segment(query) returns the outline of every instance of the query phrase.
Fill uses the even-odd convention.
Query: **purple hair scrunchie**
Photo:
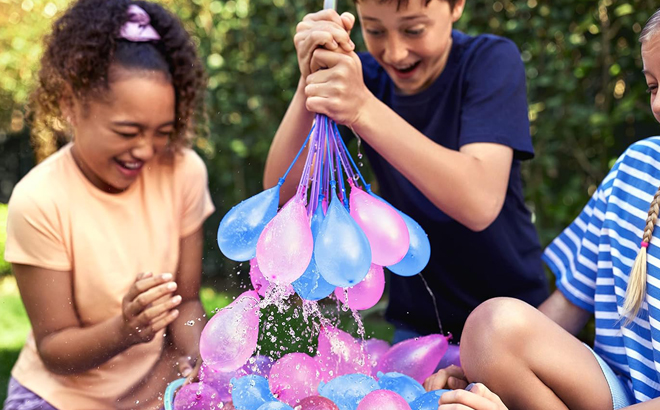
[[[160,40],[161,38],[154,28],[150,24],[150,18],[147,12],[137,5],[130,5],[127,11],[129,17],[128,20],[121,29],[119,37],[134,42],[144,42]]]

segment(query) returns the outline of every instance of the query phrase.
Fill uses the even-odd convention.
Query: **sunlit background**
[[[505,36],[517,43],[526,66],[530,118],[536,158],[524,166],[527,200],[544,246],[577,215],[619,154],[633,141],[660,133],[650,113],[637,38],[643,25],[658,5],[652,0],[525,0],[467,0],[467,9],[457,28],[472,34],[487,32]],[[208,73],[208,131],[197,137],[193,144],[208,166],[210,188],[217,211],[205,225],[207,243],[204,259],[204,303],[208,311],[223,306],[249,282],[245,268],[225,259],[214,244],[219,219],[233,205],[261,190],[262,172],[269,144],[298,82],[298,71],[292,39],[296,24],[306,13],[322,8],[322,1],[296,0],[171,0],[162,2],[179,16],[197,43]],[[49,140],[35,153],[30,142],[29,123],[25,120],[26,104],[34,82],[42,47],[40,40],[70,1],[60,0],[0,0],[0,401],[4,400],[9,373],[29,328],[8,264],[3,260],[7,202],[17,181],[59,144]],[[383,302],[366,314],[368,332],[387,339],[392,330],[381,320]],[[340,10],[353,9],[348,0],[338,1]],[[355,39],[359,42],[359,30],[354,31]]]

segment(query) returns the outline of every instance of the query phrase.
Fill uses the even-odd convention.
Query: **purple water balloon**
[[[207,385],[216,390],[221,401],[225,402],[231,400],[231,387],[230,382],[233,377],[239,378],[247,374],[242,368],[235,371],[224,372],[215,370],[204,363],[200,368],[199,373],[199,379],[201,384]]]
[[[377,265],[386,266],[395,264],[402,260],[408,251],[409,245],[409,232],[405,222],[396,209],[387,203],[372,196],[357,187],[352,187],[350,195],[350,214],[362,229],[366,235],[371,246],[372,258],[372,263]]]
[[[460,350],[459,345],[449,344],[446,352],[440,361],[438,365],[438,369],[443,369],[452,365],[456,365],[456,366],[460,367]]]
[[[403,397],[393,391],[380,389],[373,391],[368,394],[362,399],[358,405],[357,410],[411,410],[410,406]]]
[[[376,369],[378,362],[383,355],[390,349],[390,344],[386,341],[374,338],[368,339],[365,343],[365,349],[369,363],[372,369],[372,376],[375,376],[377,374]]]
[[[343,303],[348,305],[351,309],[360,310],[369,309],[378,303],[383,294],[385,286],[385,278],[382,266],[372,264],[365,278],[356,285],[345,290],[344,288],[336,288],[335,293],[336,297]],[[346,298],[346,292],[348,295],[348,304]]]
[[[261,355],[257,355],[250,358],[246,364],[241,368],[248,374],[254,374],[268,378],[271,369],[274,363],[273,359],[267,356]]]
[[[259,327],[259,297],[256,291],[247,291],[242,294],[232,303],[215,314],[209,321],[203,329],[200,340],[200,355],[206,364],[216,370],[226,372],[237,370],[247,361],[256,349]]]
[[[211,409],[220,404],[222,401],[219,397],[218,392],[208,385],[200,383],[192,383],[183,386],[176,394],[173,405],[174,410],[204,410]]]
[[[280,284],[290,284],[303,274],[311,261],[313,249],[313,239],[308,215],[304,204],[300,198],[296,196],[289,201],[271,221],[267,224],[258,240],[256,256],[260,270],[268,281]]]
[[[448,340],[452,336],[446,337],[439,334],[433,334],[426,336],[402,341],[393,346],[381,357],[376,370],[384,373],[395,372],[401,373],[409,376],[422,383],[434,372],[440,360],[448,348]]]
[[[270,371],[269,376],[269,384],[271,392],[281,401],[291,406],[295,406],[304,398],[316,393],[320,380],[320,372],[317,362],[311,357],[304,353],[291,353],[285,355],[274,363]]]

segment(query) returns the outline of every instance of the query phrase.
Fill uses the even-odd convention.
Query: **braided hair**
[[[629,279],[623,306],[624,314],[626,317],[626,325],[630,324],[638,314],[644,302],[646,295],[647,269],[647,249],[651,242],[655,225],[658,219],[658,215],[660,211],[660,187],[659,187],[652,200],[644,228],[640,250],[633,264]],[[657,10],[647,22],[640,35],[639,41],[643,44],[647,42],[657,34],[660,30],[660,10]]]

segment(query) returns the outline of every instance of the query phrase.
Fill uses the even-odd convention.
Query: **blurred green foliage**
[[[469,34],[492,33],[511,38],[520,48],[526,67],[532,132],[537,157],[525,165],[526,193],[544,245],[576,216],[618,155],[633,141],[654,134],[657,126],[650,113],[637,39],[642,26],[656,8],[653,0],[479,0],[468,0],[465,13],[456,26]],[[197,43],[208,72],[209,133],[196,139],[195,146],[208,165],[211,192],[218,211],[206,224],[207,248],[204,261],[206,277],[228,285],[245,279],[238,274],[246,269],[223,258],[215,243],[215,231],[221,217],[235,204],[261,190],[263,166],[270,142],[297,85],[298,71],[292,38],[297,22],[307,13],[321,8],[322,2],[271,0],[163,0],[179,16]],[[42,47],[38,39],[47,32],[52,21],[68,4],[68,0],[0,0],[0,159],[15,156],[7,147],[20,147],[23,156],[26,144],[10,144],[14,139],[24,141],[28,134],[23,115],[27,98],[32,87]],[[5,200],[19,175],[0,176],[0,200]],[[344,1],[339,4],[341,10],[352,9],[352,2]],[[357,28],[353,35],[361,45]]]
[[[4,255],[4,251],[6,239],[6,232],[7,210],[7,204],[0,204],[0,255]],[[0,256],[0,277],[10,272],[10,264],[4,260],[4,258]]]

